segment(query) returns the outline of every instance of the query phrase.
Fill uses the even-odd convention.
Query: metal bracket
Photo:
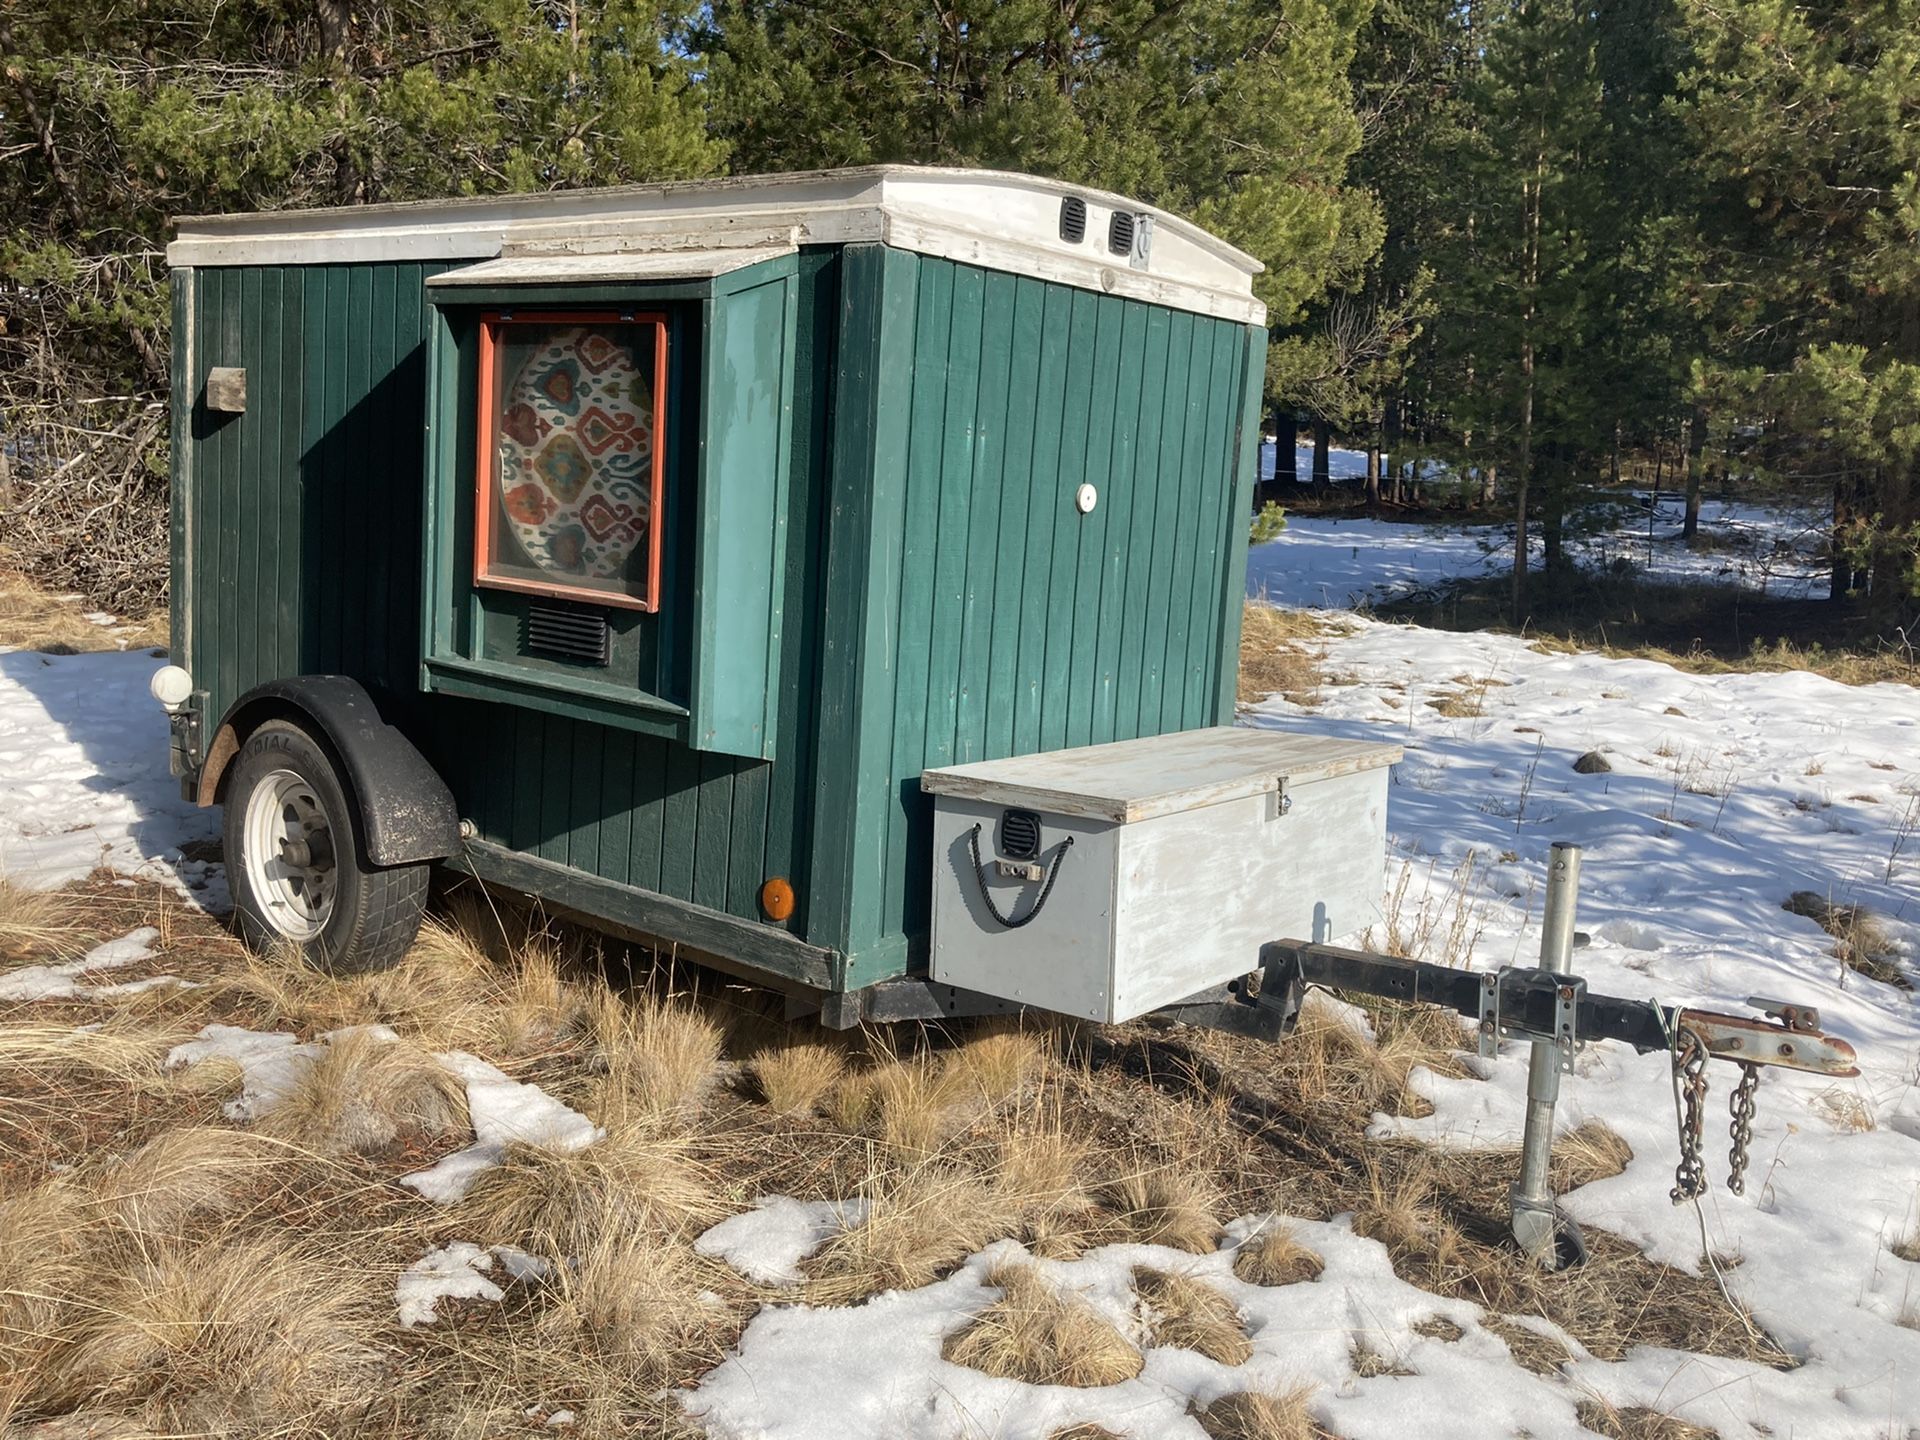
[[[1578,1006],[1585,993],[1585,981],[1577,977],[1563,977],[1556,990],[1554,1043],[1557,1051],[1558,1067],[1562,1074],[1573,1074],[1575,1057],[1578,1048],[1577,1025]]]
[[[1001,878],[1036,883],[1046,879],[1047,868],[1037,863],[1010,861],[1002,859],[996,861],[997,870]]]
[[[1501,1020],[1500,989],[1500,972],[1486,972],[1481,978],[1479,998],[1478,1053],[1482,1059],[1497,1059]]]

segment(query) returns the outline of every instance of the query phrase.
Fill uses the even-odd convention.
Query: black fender
[[[445,858],[461,849],[460,821],[449,787],[406,736],[384,721],[370,695],[358,681],[341,675],[308,675],[267,682],[245,693],[231,706],[215,734],[199,776],[195,802],[204,807],[223,801],[228,767],[246,738],[263,723],[275,719],[292,721],[310,732],[334,757],[358,810],[367,859],[374,866],[394,866]]]

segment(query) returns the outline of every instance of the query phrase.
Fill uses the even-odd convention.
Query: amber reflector
[[[765,882],[760,891],[760,902],[765,913],[774,920],[785,920],[792,915],[795,905],[794,891],[789,881],[781,877],[775,877]]]

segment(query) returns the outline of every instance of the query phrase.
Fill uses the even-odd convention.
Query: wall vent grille
[[[1111,253],[1122,256],[1130,256],[1134,246],[1136,218],[1131,212],[1114,211],[1109,219],[1108,246]]]
[[[529,604],[526,617],[525,642],[527,651],[604,667],[610,663],[610,630],[606,613],[536,601]]]
[[[1085,239],[1087,214],[1085,201],[1076,196],[1064,197],[1061,203],[1059,227],[1060,239],[1071,244],[1079,244]]]
[[[1021,809],[1009,809],[1003,812],[1000,828],[1000,850],[1005,857],[1014,860],[1032,860],[1038,857],[1041,838],[1040,817],[1033,811]]]

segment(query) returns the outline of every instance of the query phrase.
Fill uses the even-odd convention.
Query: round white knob
[[[1094,510],[1098,502],[1098,491],[1092,483],[1083,483],[1078,488],[1076,495],[1076,504],[1080,514],[1089,514]]]
[[[189,672],[180,666],[166,665],[156,671],[150,682],[150,692],[155,700],[170,712],[180,708],[193,693],[193,681]]]

